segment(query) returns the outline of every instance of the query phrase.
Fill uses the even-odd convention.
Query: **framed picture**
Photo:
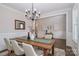
[[[25,21],[17,20],[15,20],[15,30],[24,30],[25,28]]]

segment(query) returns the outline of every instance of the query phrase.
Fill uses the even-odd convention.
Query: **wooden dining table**
[[[26,39],[19,37],[15,39],[17,40],[16,41],[23,43],[30,44],[33,46],[35,46],[41,48],[42,48],[43,52],[44,57],[45,56],[48,56],[49,54],[49,51],[51,51],[51,54],[50,55],[54,55],[54,46],[55,40],[53,39],[50,40],[46,39],[40,39],[32,40],[28,40],[26,37]]]

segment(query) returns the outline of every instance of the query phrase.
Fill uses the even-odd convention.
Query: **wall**
[[[37,25],[38,31],[38,35],[46,34],[45,33],[46,28],[47,30],[47,26],[51,26],[51,31],[53,34],[54,39],[55,38],[66,39],[66,15],[64,14],[60,15],[54,16],[38,19],[40,20],[37,20],[37,23],[38,27]],[[42,32],[43,32],[43,33],[42,34]]]
[[[72,8],[68,8],[66,9],[55,11],[54,11],[41,15],[41,18],[44,18],[54,16],[65,14],[66,14],[66,44],[69,45],[70,45],[68,41],[71,40],[72,40]]]
[[[78,22],[78,32],[77,30],[78,34],[78,41],[77,39],[78,47],[78,56],[79,54],[79,17],[78,17],[77,18]],[[79,3],[77,4],[78,14],[78,15],[76,16],[79,16]]]
[[[72,27],[73,35],[73,39],[77,44],[78,34],[77,30],[78,24],[77,25],[78,20],[77,18],[78,16],[78,8],[77,4],[75,4],[72,11]]]
[[[77,31],[77,27],[75,27],[75,24],[77,26],[77,5],[75,3],[72,10],[71,10],[71,16],[73,17],[71,18],[72,20],[71,21],[72,22],[71,25],[72,26],[71,29],[72,31],[69,31],[69,36],[68,36],[68,40],[66,41],[68,46],[71,46],[72,47],[73,52],[75,53],[75,55],[78,55],[78,42],[77,42],[77,32],[76,32]],[[70,37],[72,37],[70,38]],[[76,31],[75,30],[76,30]]]
[[[42,18],[48,17],[55,16],[63,14],[66,14],[66,39],[69,39],[67,40],[72,39],[72,8],[68,8],[66,9],[55,11],[54,11],[41,15],[41,19]]]
[[[30,23],[24,16],[24,13],[20,12],[21,11],[16,10],[4,5],[0,4],[0,51],[6,49],[6,46],[3,39],[6,38],[11,38],[20,36],[24,36],[28,34],[26,33],[30,30],[29,29],[28,27],[31,25],[31,21]],[[15,26],[14,28],[15,24],[14,21],[16,20],[14,19],[25,21],[26,23],[26,27],[25,28],[27,29],[23,30],[15,30]],[[29,24],[29,25],[28,26],[28,24]]]

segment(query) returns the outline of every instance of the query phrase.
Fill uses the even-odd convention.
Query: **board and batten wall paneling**
[[[45,29],[46,31],[47,26],[51,26],[51,30],[54,35],[53,34],[54,38],[57,38],[66,39],[66,15],[64,14],[60,15],[59,15],[51,17],[44,18],[37,20],[37,23],[38,27],[37,25],[38,33],[39,38],[40,37],[44,35],[45,33]]]

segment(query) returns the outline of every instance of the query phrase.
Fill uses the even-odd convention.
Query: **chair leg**
[[[8,55],[9,57],[12,52],[11,50],[8,50]]]
[[[44,56],[48,56],[49,50],[47,49],[43,49],[43,52]]]

